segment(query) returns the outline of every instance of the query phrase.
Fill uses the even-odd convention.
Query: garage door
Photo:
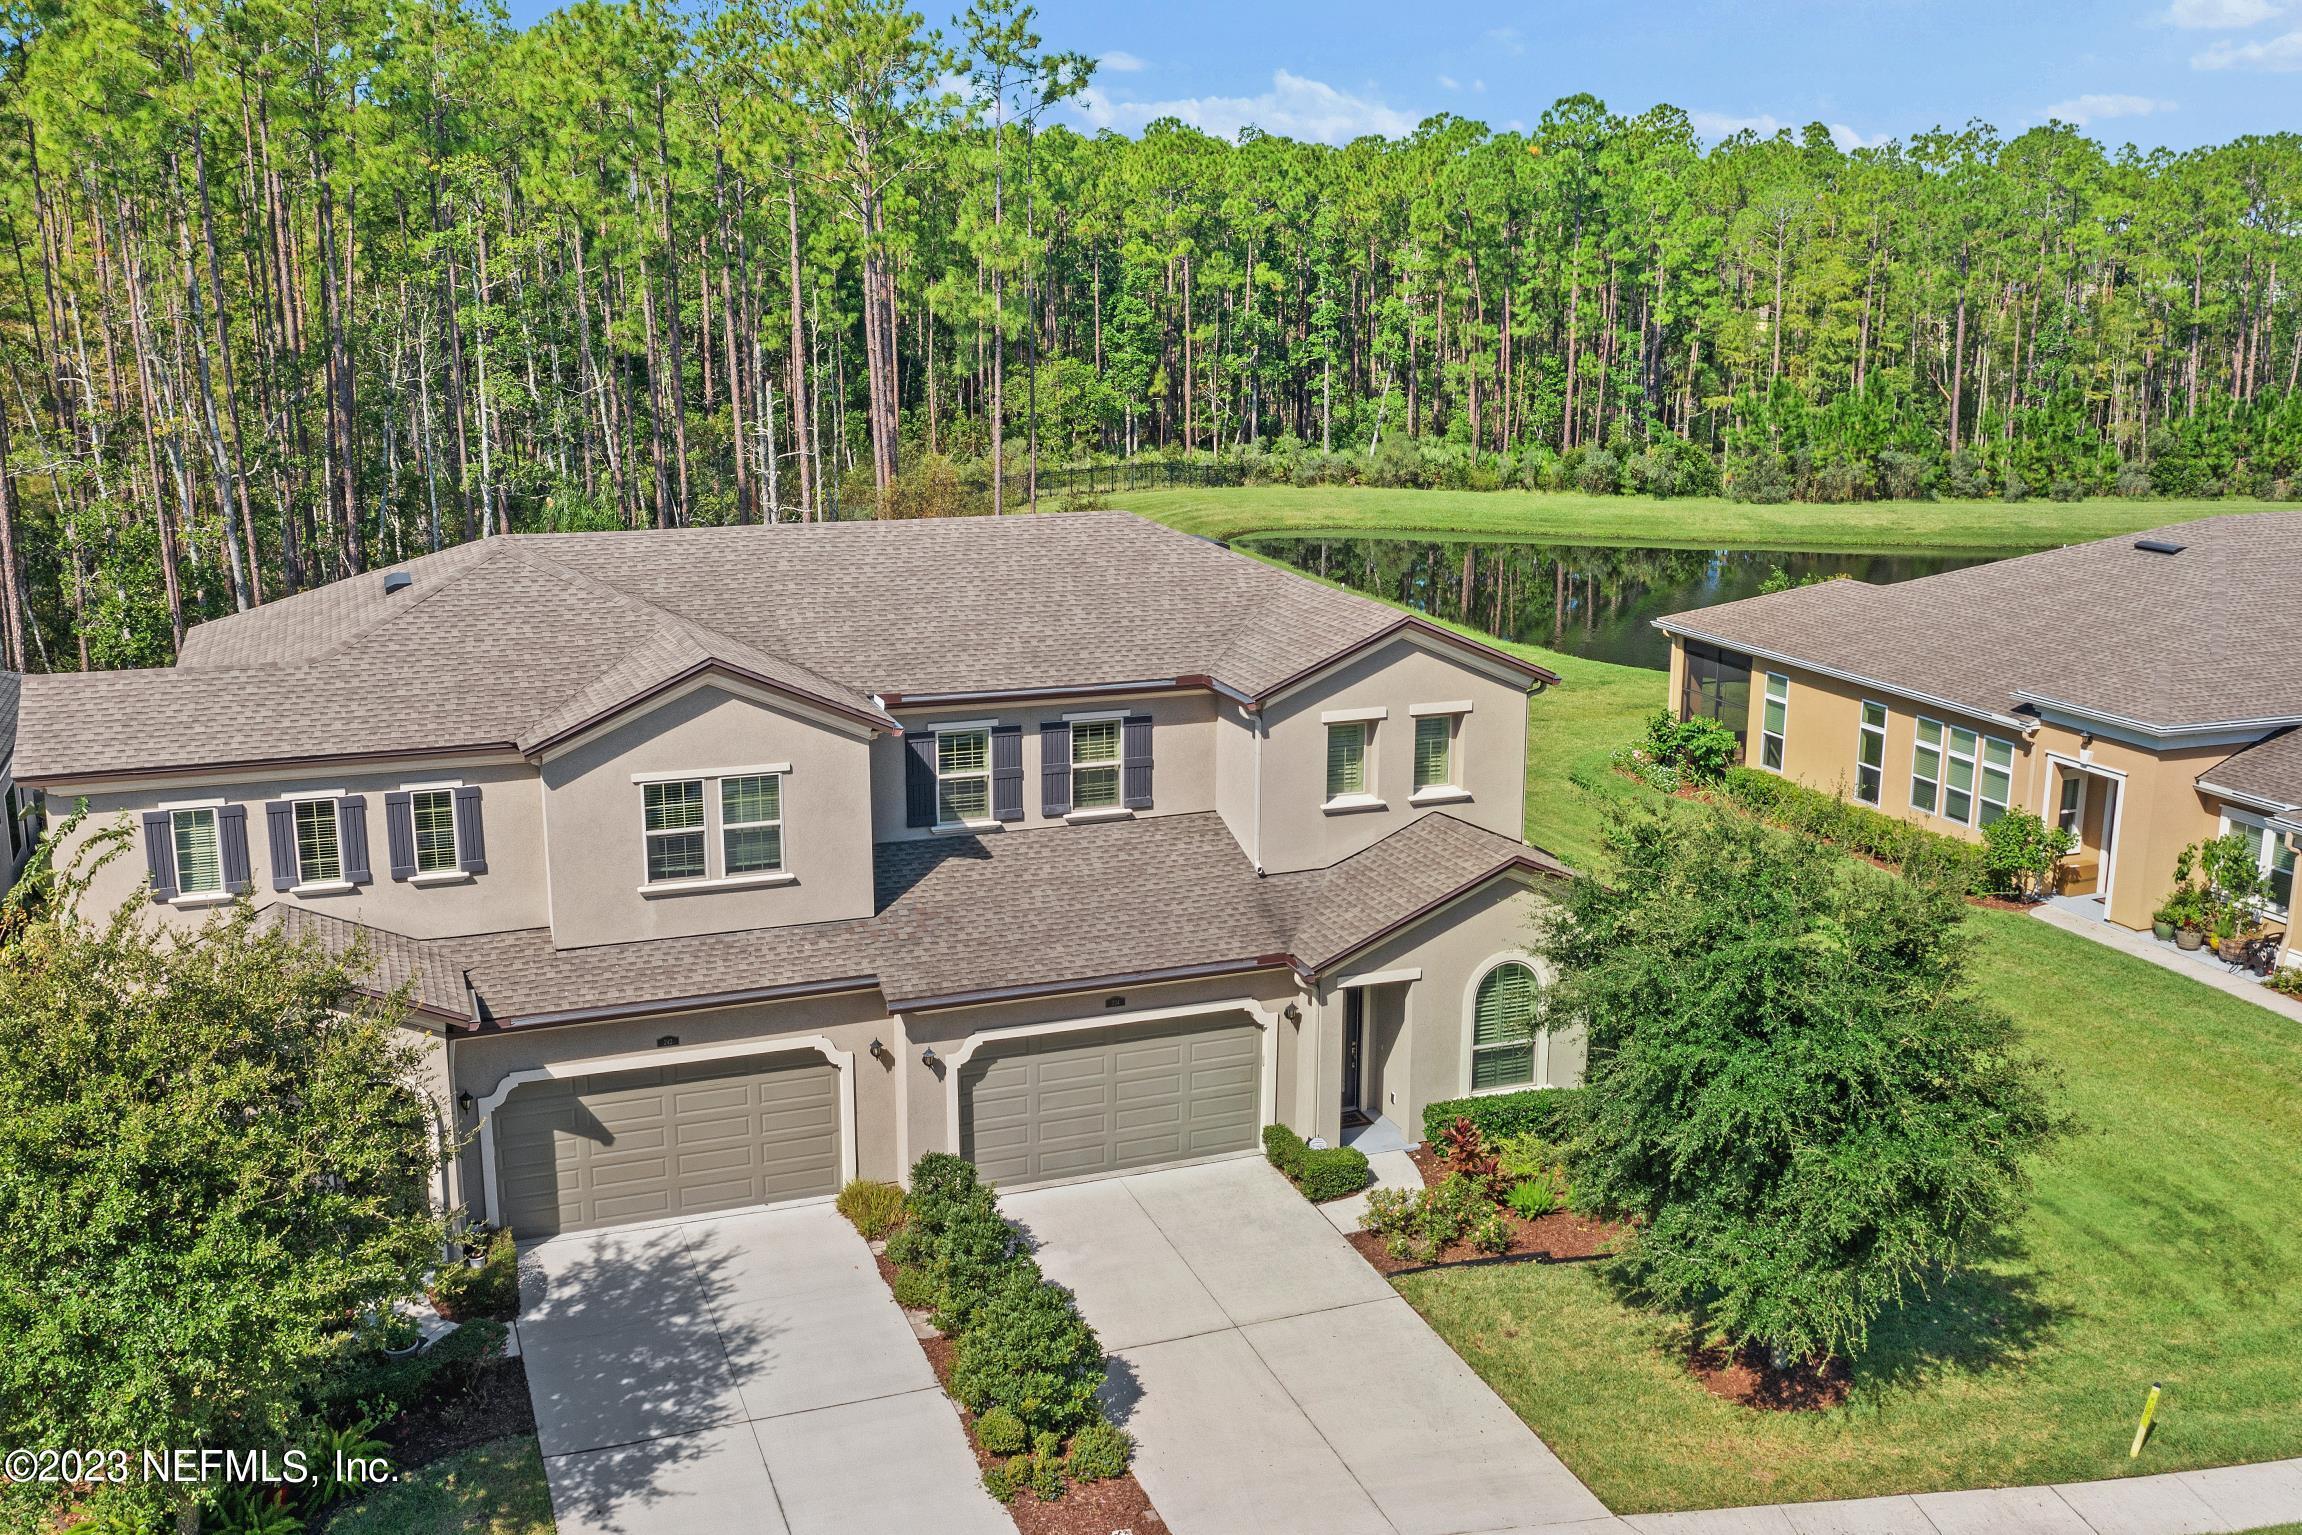
[[[1013,1185],[1253,1148],[1259,1132],[1261,1030],[1243,1015],[1229,1014],[1140,1028],[1042,1036],[982,1048],[965,1066],[961,1084],[962,1150],[990,1181]]]
[[[524,1085],[514,1090],[494,1117],[503,1218],[524,1238],[837,1192],[841,1164],[837,1069],[817,1056],[690,1064]]]

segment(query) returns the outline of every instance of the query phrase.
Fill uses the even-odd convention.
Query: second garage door
[[[837,1192],[841,1162],[837,1069],[815,1055],[692,1064],[531,1084],[515,1089],[495,1115],[495,1134],[504,1219],[522,1239]]]
[[[1010,1185],[1148,1165],[1255,1147],[1259,1131],[1261,1030],[1245,1015],[1225,1014],[1145,1027],[1038,1036],[984,1047],[964,1067],[961,1083],[961,1147],[987,1180]]]

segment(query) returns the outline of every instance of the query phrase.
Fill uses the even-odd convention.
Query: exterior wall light
[[[939,1068],[942,1064],[941,1059],[930,1045],[921,1049],[921,1063],[932,1070]]]

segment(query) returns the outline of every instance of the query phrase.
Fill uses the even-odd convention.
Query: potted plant
[[[2167,934],[2184,950],[2195,950],[2201,946],[2207,921],[2204,893],[2195,885],[2185,883],[2177,888],[2160,909],[2154,924],[2154,932],[2162,923],[2170,930]]]
[[[2160,942],[2174,941],[2178,915],[2173,901],[2169,900],[2154,912],[2152,926],[2153,935]]]
[[[424,1340],[421,1329],[413,1319],[393,1308],[374,1318],[370,1336],[386,1358],[397,1359],[410,1357],[422,1348]]]

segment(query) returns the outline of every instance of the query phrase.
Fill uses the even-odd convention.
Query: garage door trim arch
[[[656,1049],[603,1057],[573,1059],[510,1071],[476,1104],[487,1220],[491,1226],[502,1226],[500,1184],[494,1130],[494,1114],[516,1088],[531,1083],[649,1068],[814,1051],[827,1060],[838,1072],[837,1102],[840,1125],[840,1176],[843,1183],[857,1177],[854,1053],[838,1048],[827,1035],[812,1035]]]
[[[962,1156],[960,1081],[963,1068],[979,1049],[1015,1040],[1099,1029],[1112,1029],[1189,1017],[1245,1012],[1262,1031],[1258,1097],[1258,1127],[1275,1123],[1278,1023],[1281,1016],[1280,1006],[1248,998],[1235,999],[1085,1016],[979,1032],[968,1037],[945,1058],[944,1091],[949,1151]]]

